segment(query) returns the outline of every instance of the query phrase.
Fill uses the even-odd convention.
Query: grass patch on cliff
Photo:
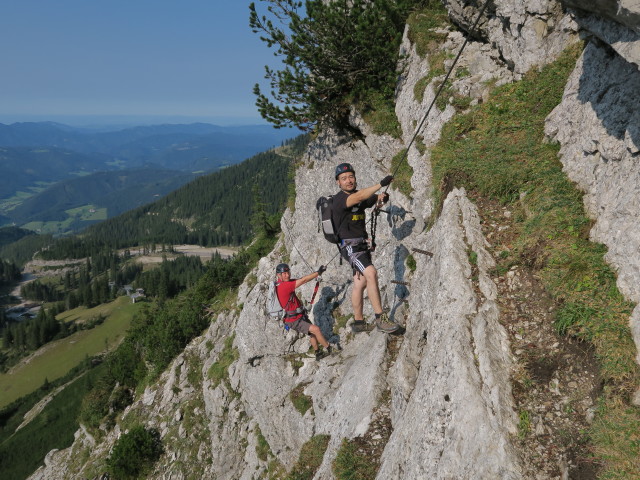
[[[409,27],[408,34],[409,39],[415,46],[419,56],[424,57],[438,48],[446,38],[447,34],[440,30],[452,25],[446,10],[441,1],[437,0],[429,0],[423,3],[423,8],[412,13],[406,21]]]
[[[500,201],[515,212],[517,237],[508,254],[500,256],[498,267],[519,264],[532,268],[560,307],[555,324],[558,332],[593,344],[600,365],[604,388],[597,417],[590,432],[594,461],[600,464],[602,478],[631,478],[640,472],[638,425],[640,410],[629,405],[630,396],[640,382],[640,371],[634,360],[636,350],[629,327],[629,318],[634,305],[624,299],[617,289],[615,274],[604,260],[605,247],[589,241],[590,220],[584,211],[582,194],[563,172],[558,156],[558,147],[544,142],[544,120],[561,99],[564,87],[582,47],[576,45],[567,50],[557,61],[541,70],[528,73],[522,81],[497,88],[488,102],[452,119],[444,128],[439,144],[433,149],[431,159],[434,175],[436,214],[440,212],[445,197],[453,187],[463,187],[480,195]]]
[[[239,357],[239,353],[237,349],[233,347],[233,342],[235,338],[235,334],[226,338],[223,350],[220,353],[217,361],[213,363],[209,369],[209,378],[211,379],[213,387],[217,387],[223,380],[230,391],[233,391],[230,385],[228,370],[231,364]]]
[[[313,405],[312,398],[304,393],[304,390],[309,383],[309,382],[298,384],[291,392],[289,396],[292,403],[298,412],[303,416]]]
[[[410,199],[413,192],[413,188],[411,185],[411,180],[413,173],[413,169],[405,157],[406,153],[406,149],[403,149],[393,157],[391,164],[391,171],[394,172],[394,179],[390,187],[399,191]]]
[[[255,449],[258,457],[261,461],[266,462],[272,454],[271,448],[266,439],[262,433],[260,428],[257,424],[255,429],[256,439],[256,445]]]
[[[359,102],[358,107],[362,114],[364,119],[371,127],[374,133],[379,135],[388,134],[395,138],[400,138],[402,133],[400,124],[395,112],[395,103],[390,99],[378,93],[370,93],[369,98],[363,102]]]
[[[333,472],[336,476],[336,480],[373,480],[376,476],[378,465],[376,461],[368,454],[360,449],[357,441],[344,439],[343,440],[332,465]]]
[[[321,464],[330,439],[330,435],[315,435],[302,446],[298,460],[287,477],[287,480],[310,480],[314,477],[317,470]]]

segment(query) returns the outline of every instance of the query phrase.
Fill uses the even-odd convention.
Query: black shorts
[[[346,245],[341,248],[341,254],[343,258],[349,262],[353,269],[354,275],[358,272],[364,274],[364,271],[368,266],[373,265],[369,248],[367,243],[363,243],[358,245]]]

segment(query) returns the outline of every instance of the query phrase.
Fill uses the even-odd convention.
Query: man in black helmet
[[[280,304],[285,311],[285,324],[296,331],[305,335],[309,335],[311,345],[315,353],[316,361],[331,353],[331,347],[323,335],[321,329],[316,325],[309,322],[306,312],[300,300],[296,294],[295,289],[318,277],[326,270],[326,266],[321,266],[317,271],[298,279],[291,279],[289,264],[280,263],[276,268],[277,281],[276,286],[276,291]],[[324,347],[326,353],[318,351],[318,342]]]
[[[394,177],[390,175],[385,177],[377,184],[357,191],[356,174],[350,163],[342,163],[336,167],[335,174],[336,181],[341,191],[333,197],[333,206],[334,224],[337,225],[341,254],[352,266],[354,274],[354,283],[351,297],[354,317],[352,328],[354,332],[364,331],[369,329],[363,315],[363,299],[365,288],[375,314],[375,323],[378,329],[386,333],[391,333],[399,329],[399,325],[389,321],[387,314],[383,312],[378,282],[378,275],[375,267],[372,263],[366,228],[366,220],[365,209],[386,203],[389,197],[387,193],[375,193],[380,189],[389,185]]]

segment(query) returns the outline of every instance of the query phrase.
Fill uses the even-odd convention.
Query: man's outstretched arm
[[[361,202],[370,198],[374,194],[381,188],[389,185],[393,179],[393,176],[389,175],[381,180],[380,183],[374,185],[358,191],[352,194],[348,195],[346,202],[346,207],[351,207]]]
[[[316,278],[321,275],[325,270],[326,272],[326,268],[323,264],[317,271],[307,275],[301,278],[296,280],[295,288],[297,288]]]

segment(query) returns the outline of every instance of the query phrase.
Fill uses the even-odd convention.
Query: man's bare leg
[[[323,347],[328,348],[329,344],[322,333],[320,328],[316,325],[311,325],[309,328],[310,337],[310,341],[313,348],[317,350],[319,342]]]
[[[364,291],[367,286],[367,281],[364,275],[358,272],[354,276],[354,282],[352,290],[352,297],[351,295],[352,307],[354,316],[354,320],[363,320],[363,299]]]
[[[376,269],[373,265],[369,265],[364,271],[365,283],[368,296],[373,308],[375,314],[379,314],[383,311],[380,294],[378,282],[378,274]]]

